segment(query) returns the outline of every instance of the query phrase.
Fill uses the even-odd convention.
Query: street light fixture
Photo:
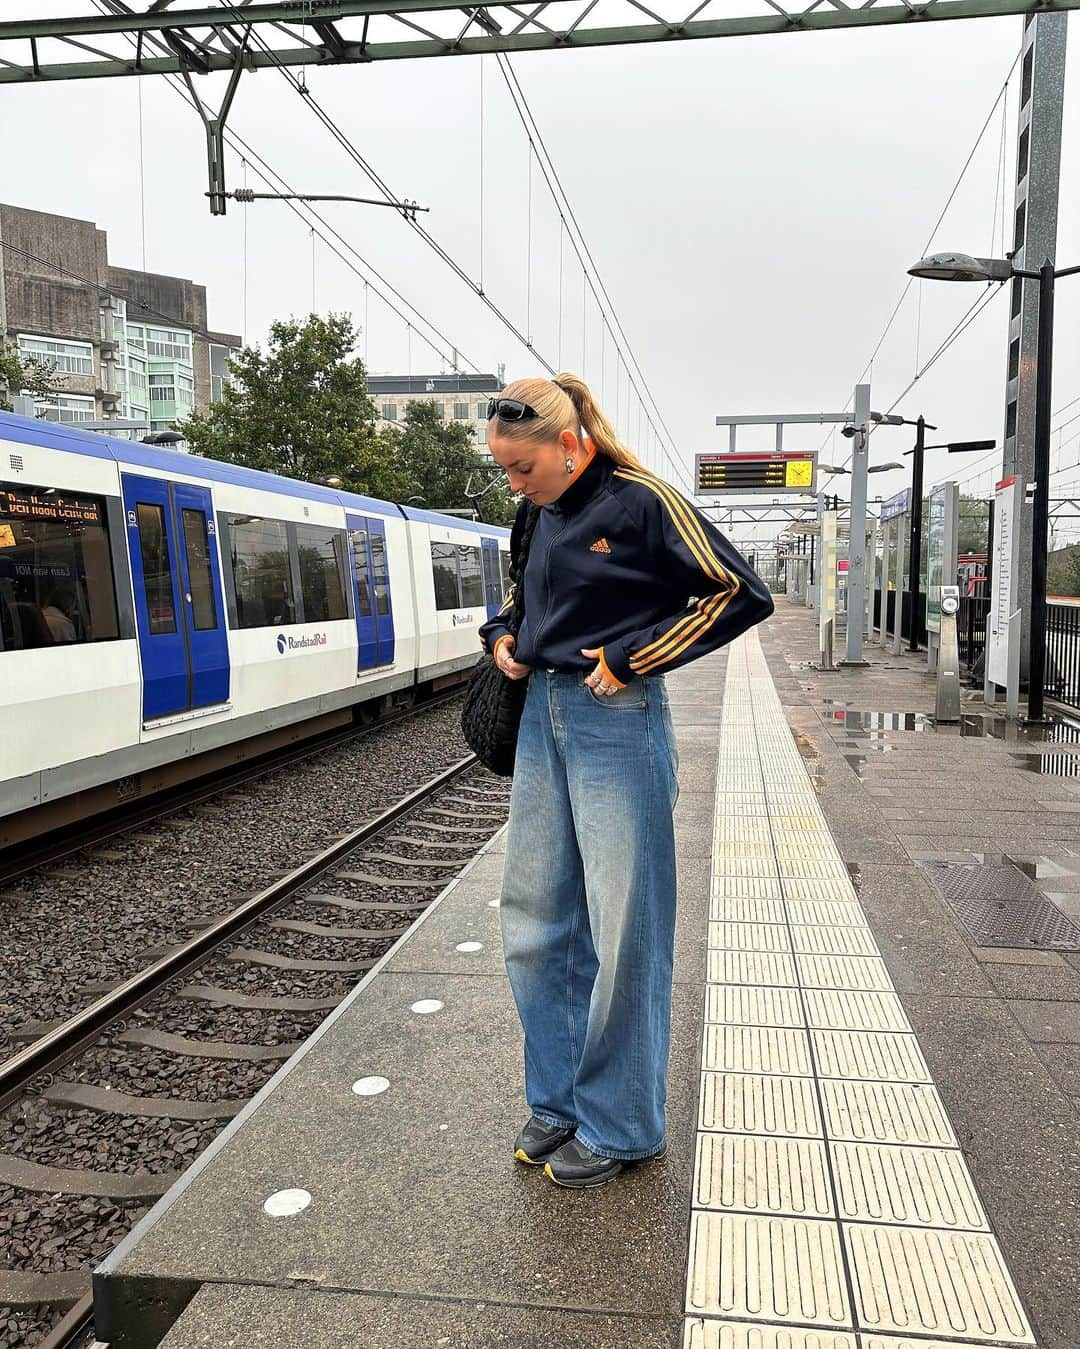
[[[1044,693],[1046,648],[1046,571],[1048,531],[1054,291],[1057,278],[1080,273],[1080,265],[1058,270],[1048,258],[1037,271],[1017,268],[1007,259],[977,258],[957,253],[946,253],[927,256],[908,270],[910,275],[921,278],[952,281],[1002,282],[1016,277],[1039,281],[1034,461],[1035,481],[1032,529],[1028,721],[1044,721]]]
[[[834,466],[818,462],[818,467],[820,471],[831,475],[850,474],[852,470],[846,466]],[[868,467],[868,473],[877,473],[905,468],[902,463],[893,461],[887,463]]]

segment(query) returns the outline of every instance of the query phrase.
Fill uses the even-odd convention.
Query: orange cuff
[[[606,679],[619,688],[624,688],[628,685],[615,677],[610,670],[604,657],[603,646],[599,650],[599,663]]]
[[[496,658],[500,644],[511,639],[512,634],[504,633],[496,640],[492,649],[492,654],[493,658]]]

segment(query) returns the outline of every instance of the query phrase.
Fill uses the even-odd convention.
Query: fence
[[[1080,708],[1080,605],[1047,604],[1047,655],[1044,691],[1047,696],[1072,707]]]

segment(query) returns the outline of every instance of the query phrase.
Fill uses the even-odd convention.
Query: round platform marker
[[[293,1188],[279,1191],[268,1197],[263,1204],[264,1212],[273,1217],[283,1217],[292,1216],[304,1210],[310,1204],[312,1195],[304,1189]]]
[[[462,953],[470,953],[477,952],[483,949],[482,943],[475,941],[465,941],[455,945],[455,950]]]
[[[498,898],[488,901],[487,906],[489,907],[496,908],[500,907],[500,900]]]
[[[374,1075],[364,1077],[354,1082],[351,1089],[353,1093],[359,1096],[374,1096],[387,1090],[390,1084],[389,1080],[381,1076]]]
[[[441,1011],[445,1005],[440,1001],[433,999],[422,999],[412,1004],[410,1010],[415,1013],[423,1015],[432,1014]]]

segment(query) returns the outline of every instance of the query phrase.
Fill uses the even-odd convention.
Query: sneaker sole
[[[545,1165],[549,1153],[539,1158],[534,1158],[528,1155],[523,1149],[520,1148],[515,1151],[514,1155],[515,1159],[529,1166],[541,1166]]]
[[[614,1170],[603,1174],[598,1177],[578,1180],[568,1180],[557,1177],[552,1170],[549,1162],[544,1165],[544,1175],[558,1186],[565,1188],[584,1188],[595,1187],[609,1183],[615,1179],[621,1174],[623,1167],[621,1166]]]

